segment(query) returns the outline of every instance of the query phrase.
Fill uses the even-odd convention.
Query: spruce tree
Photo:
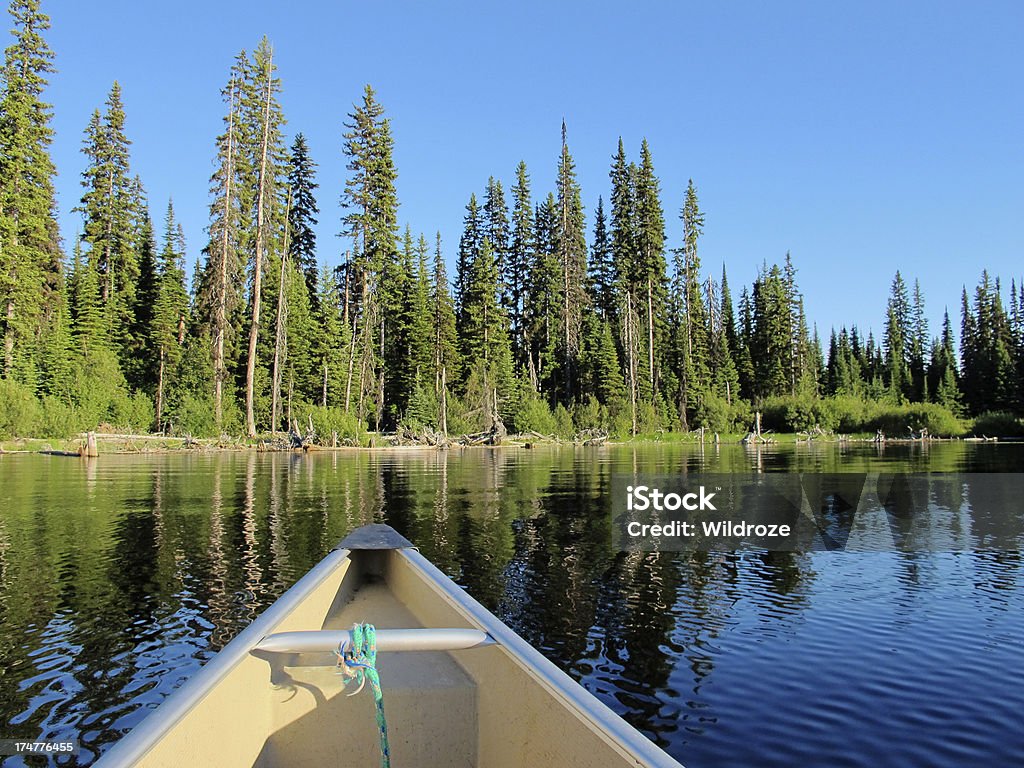
[[[462,328],[464,355],[469,371],[466,396],[469,408],[500,409],[501,400],[510,394],[513,382],[511,352],[508,337],[508,321],[498,300],[498,277],[496,260],[491,249],[489,239],[485,238],[478,256],[470,266],[469,280],[466,285],[465,306],[465,324]],[[499,402],[493,400],[496,391]]]
[[[704,215],[700,210],[695,188],[690,179],[680,216],[683,226],[683,247],[674,251],[673,303],[673,335],[675,342],[676,377],[678,382],[676,395],[678,412],[684,428],[688,428],[689,420],[705,395],[711,388],[711,344],[705,304],[701,289],[700,264],[698,246],[704,225]]]
[[[521,161],[516,168],[516,182],[512,189],[513,204],[509,253],[505,265],[506,307],[510,321],[510,329],[514,360],[518,368],[528,366],[529,350],[525,339],[524,301],[530,268],[534,258],[535,243],[534,228],[534,213],[526,164]]]
[[[528,348],[527,373],[534,391],[545,391],[554,398],[557,391],[559,371],[557,350],[561,332],[560,322],[562,311],[560,299],[563,286],[561,264],[558,258],[558,207],[553,193],[549,193],[545,200],[536,207],[534,224],[535,246],[533,257],[527,276],[524,306],[524,331]]]
[[[135,328],[136,287],[140,274],[140,242],[146,246],[151,238],[144,228],[148,215],[141,187],[130,173],[129,158],[130,142],[125,133],[125,116],[120,85],[114,82],[102,113],[95,111],[86,132],[83,151],[90,162],[81,179],[85,191],[77,208],[84,216],[85,257],[91,261],[98,280],[101,303],[115,333],[115,346],[123,368],[130,369],[138,347],[130,332]]]
[[[353,372],[346,384],[346,408],[351,401],[352,386],[354,381],[358,416],[364,419],[372,415],[378,428],[384,415],[385,401],[385,384],[380,351],[382,344],[395,319],[387,317],[378,295],[387,293],[385,269],[397,259],[398,203],[395,185],[397,174],[393,160],[393,142],[390,123],[371,86],[366,85],[361,103],[355,106],[346,125],[344,151],[351,176],[346,180],[342,200],[345,210],[343,234],[351,236],[354,244],[348,305],[353,316],[354,340],[348,368]]]
[[[648,144],[645,138],[641,146],[641,162],[636,172],[635,183],[636,226],[634,243],[635,257],[632,273],[632,280],[636,294],[642,297],[645,319],[647,366],[651,397],[655,395],[657,388],[658,369],[660,362],[664,312],[667,296],[664,220],[660,199],[659,183],[654,171],[652,158]],[[698,290],[695,306],[700,303]]]
[[[502,304],[507,314],[512,301],[504,279],[508,266],[511,233],[508,208],[501,182],[492,176],[488,180],[482,210],[484,236],[490,240],[498,270],[499,290]]]
[[[257,428],[256,409],[257,396],[261,397],[262,409],[267,407],[266,389],[270,374],[264,366],[260,366],[259,377],[260,385],[257,393],[257,366],[260,361],[259,339],[264,320],[263,276],[268,267],[281,257],[279,233],[283,228],[284,208],[282,196],[286,157],[282,142],[283,115],[277,97],[281,88],[280,80],[275,76],[276,67],[273,62],[273,49],[265,36],[254,51],[249,69],[250,77],[243,81],[240,117],[242,152],[247,157],[250,174],[242,183],[243,205],[248,201],[251,207],[243,208],[243,227],[248,223],[251,234],[247,240],[251,247],[249,308],[246,314],[249,324],[249,336],[245,375],[246,430],[249,437],[255,437]]]
[[[908,346],[906,336],[907,330],[910,326],[910,306],[906,284],[898,270],[893,281],[887,308],[884,342],[890,395],[896,402],[900,402],[907,396],[910,385],[909,374],[906,363]]]
[[[472,193],[466,206],[463,233],[460,239],[456,265],[455,299],[460,323],[465,321],[465,296],[468,289],[472,266],[479,257],[485,233],[485,226],[475,193]]]
[[[155,424],[157,431],[163,431],[166,426],[164,415],[167,392],[171,385],[171,380],[182,358],[185,343],[189,303],[185,283],[185,246],[183,230],[175,218],[173,204],[169,202],[165,218],[164,247],[160,252],[155,295],[148,332],[148,349],[155,359],[155,377],[154,388]]]
[[[248,54],[243,50],[237,57],[231,69],[228,83],[220,93],[228,111],[223,119],[224,132],[216,138],[216,169],[210,181],[211,202],[210,209],[209,241],[204,249],[205,263],[197,270],[195,303],[197,319],[197,336],[209,339],[211,346],[213,414],[216,430],[224,429],[224,399],[234,400],[229,371],[236,369],[239,352],[239,330],[243,323],[241,315],[243,307],[245,228],[242,221],[243,199],[242,180],[247,163],[241,151],[240,105],[242,85],[248,70]]]
[[[731,349],[726,323],[727,311],[731,318],[731,302],[728,298],[728,286],[724,283],[720,298],[716,292],[716,286],[710,275],[707,282],[707,307],[709,346],[709,370],[713,392],[730,404],[738,397],[739,387],[739,380]]]
[[[581,192],[575,176],[575,165],[566,141],[566,126],[562,122],[562,145],[557,178],[557,194],[558,216],[556,226],[556,244],[561,275],[561,311],[560,324],[562,332],[560,340],[561,390],[566,404],[577,399],[577,373],[581,344],[582,319],[587,303],[587,274],[584,212],[581,200]]]
[[[752,348],[754,337],[754,321],[753,302],[747,287],[742,287],[739,303],[739,327],[736,360],[741,396],[747,399],[752,399],[757,395],[756,374],[754,368]]]
[[[942,336],[933,343],[928,376],[930,382],[929,391],[934,392],[934,401],[950,409],[955,415],[962,412],[962,399],[959,389],[953,333],[948,311],[946,310],[943,317]]]
[[[753,371],[753,393],[756,399],[762,399],[791,392],[790,368],[792,340],[789,295],[783,272],[776,264],[769,269],[763,266],[755,282],[752,297],[752,330],[750,346]]]
[[[610,320],[614,315],[616,299],[615,294],[616,279],[611,242],[607,228],[602,197],[599,197],[595,213],[594,234],[591,248],[590,275],[591,303],[604,320]]]
[[[41,12],[39,0],[13,0],[8,8],[14,24],[12,44],[6,48],[0,79],[0,227],[0,334],[3,338],[3,356],[0,377],[21,379],[25,383],[34,379],[33,342],[46,324],[47,304],[53,311],[59,302],[60,256],[53,178],[56,172],[48,150],[52,142],[51,107],[42,98],[52,66],[53,55],[42,34],[50,27],[48,16]]]
[[[319,212],[314,191],[319,187],[315,180],[316,164],[310,157],[304,135],[300,132],[295,136],[288,159],[288,186],[291,201],[288,218],[289,240],[289,256],[304,274],[310,298],[316,309],[319,272],[316,256],[316,236],[314,228],[318,222],[316,217]]]
[[[320,379],[320,390],[317,402],[323,407],[337,407],[343,403],[345,362],[351,336],[348,326],[343,321],[342,297],[332,271],[324,265],[319,272],[317,298],[315,305],[317,331],[313,336],[314,353],[317,364],[316,371]]]
[[[912,398],[916,401],[928,401],[928,391],[926,375],[926,369],[929,344],[928,324],[924,308],[924,300],[919,281],[915,278],[910,312],[906,355],[907,370],[910,378],[910,387]]]
[[[441,235],[437,232],[432,277],[432,289],[430,297],[433,332],[433,377],[435,392],[441,399],[445,390],[451,383],[460,381],[461,375],[461,366],[458,351],[459,342],[456,327],[456,316],[442,250]]]

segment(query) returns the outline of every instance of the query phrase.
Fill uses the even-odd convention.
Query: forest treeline
[[[301,131],[288,137],[273,49],[267,40],[238,54],[223,81],[223,130],[212,142],[216,170],[210,180],[207,236],[188,287],[185,239],[170,201],[153,216],[142,180],[133,172],[122,92],[117,82],[84,128],[80,230],[65,255],[56,221],[51,115],[44,93],[54,57],[43,36],[50,25],[37,0],[12,1],[13,41],[4,54],[0,119],[0,334],[4,338],[0,385],[0,435],[64,436],[105,423],[122,428],[194,435],[262,434],[312,420],[318,432],[359,441],[366,430],[429,429],[454,434],[486,430],[499,418],[510,431],[570,434],[589,428],[620,435],[706,428],[722,432],[745,430],[756,407],[773,429],[905,432],[907,426],[950,435],[964,430],[959,418],[980,415],[1013,431],[1024,404],[1024,285],[1005,286],[987,273],[959,298],[959,346],[948,310],[935,333],[928,326],[921,286],[894,275],[881,339],[850,326],[821,339],[805,314],[794,261],[762,265],[752,285],[743,285],[735,302],[726,272],[709,274],[700,261],[704,219],[695,185],[663,195],[646,140],[632,157],[621,140],[611,157],[608,189],[598,196],[590,231],[564,123],[554,189],[534,190],[526,163],[518,163],[508,190],[496,176],[469,198],[450,276],[441,239],[400,228],[391,123],[370,85],[345,119],[339,147],[347,159],[347,179],[330,181],[328,195],[342,194],[341,228],[349,247],[340,266],[328,269],[318,258],[317,168]]]

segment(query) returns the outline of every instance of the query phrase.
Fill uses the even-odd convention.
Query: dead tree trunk
[[[439,428],[444,438],[448,437],[447,426],[447,398],[446,375],[446,367],[442,366],[440,373],[441,378],[440,399]]]
[[[229,108],[225,170],[224,211],[223,231],[221,241],[221,257],[217,288],[217,306],[215,320],[216,342],[214,346],[214,382],[215,420],[219,431],[223,418],[223,389],[226,376],[225,351],[225,338],[227,322],[228,254],[230,243],[232,178],[234,173],[233,162],[233,145],[235,98],[235,80],[233,75],[229,85]]]
[[[274,435],[278,434],[281,378],[281,368],[287,356],[287,333],[286,329],[287,313],[285,284],[287,273],[287,264],[289,245],[289,226],[288,219],[290,215],[291,193],[289,189],[286,211],[285,234],[279,280],[278,305],[276,315],[275,342],[273,364],[272,407],[271,428]]]
[[[255,238],[254,276],[252,301],[253,307],[249,343],[246,377],[246,406],[247,428],[249,437],[256,437],[254,402],[255,371],[261,302],[263,252],[265,245],[265,208],[267,188],[267,166],[270,125],[272,54],[267,61],[266,82],[266,95],[263,120],[263,130],[257,204],[257,220]]]

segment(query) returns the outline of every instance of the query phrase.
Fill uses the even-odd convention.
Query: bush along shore
[[[136,433],[108,425],[72,436],[15,437],[7,434],[0,441],[0,453],[34,452],[74,456],[92,456],[98,453],[159,453],[179,451],[300,451],[357,448],[455,447],[480,446],[596,445],[634,443],[741,443],[756,445],[845,442],[896,442],[945,440],[1024,441],[1024,421],[1009,413],[990,412],[971,420],[963,420],[935,404],[890,405],[845,399],[820,400],[809,403],[792,398],[779,398],[752,414],[750,425],[724,424],[722,431],[701,427],[687,432],[658,430],[647,433],[611,432],[602,427],[576,425],[569,414],[537,424],[538,428],[510,434],[498,416],[486,431],[444,433],[433,428],[406,424],[394,432],[384,433],[353,429],[344,419],[314,419],[311,412],[303,426],[294,420],[289,431],[250,438],[242,436],[196,437]]]

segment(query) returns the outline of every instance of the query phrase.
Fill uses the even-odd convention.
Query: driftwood
[[[301,434],[299,425],[297,420],[293,420],[289,435],[291,448],[298,450],[308,451],[314,446],[316,438],[316,433],[310,416],[308,420],[308,428],[305,434]]]
[[[577,436],[577,441],[581,442],[583,446],[594,446],[603,445],[608,439],[608,435],[606,431],[598,429],[583,429]]]
[[[395,444],[401,446],[421,446],[444,447],[449,444],[448,438],[440,432],[425,428],[419,432],[414,432],[410,427],[403,427],[395,436]]]
[[[796,433],[804,439],[797,441],[799,442],[812,442],[817,437],[826,437],[831,435],[832,431],[827,431],[821,428],[820,425],[816,425],[808,430]]]

